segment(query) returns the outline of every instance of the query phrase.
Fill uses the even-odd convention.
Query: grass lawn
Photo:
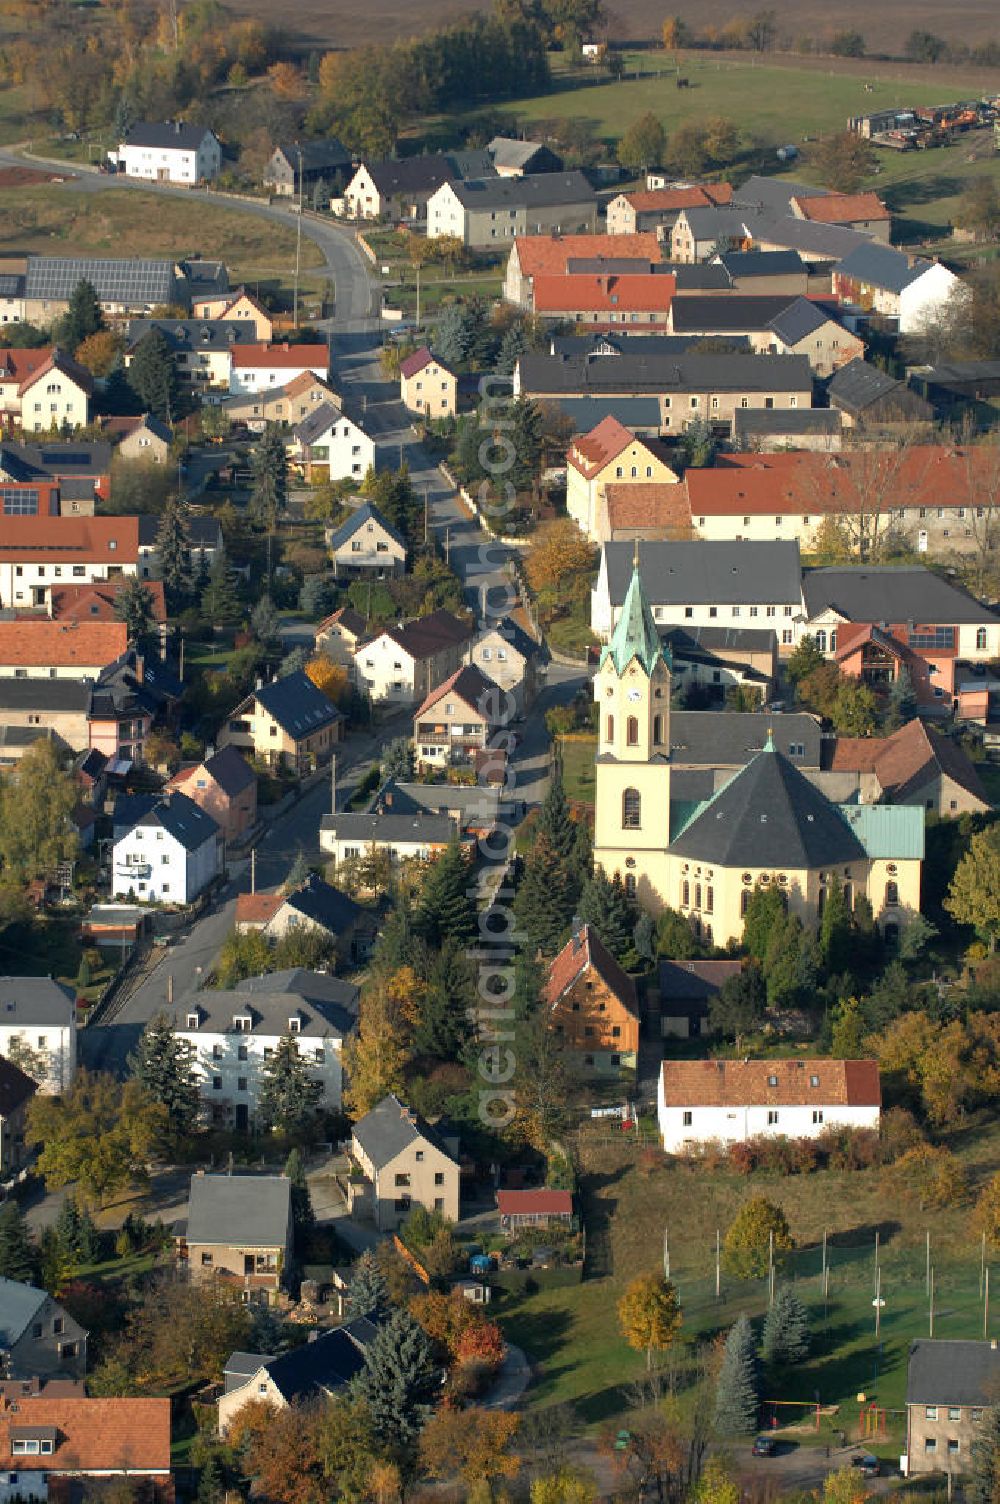
[[[294,262],[295,238],[293,231],[249,214],[213,207],[210,214],[199,200],[160,196],[137,189],[108,188],[85,193],[70,187],[49,184],[0,190],[0,250],[55,255],[187,257],[198,255],[226,260],[232,281],[287,280]],[[303,236],[301,261],[305,269],[323,264],[318,246]]]
[[[559,748],[562,760],[564,788],[569,801],[593,805],[595,794],[595,758],[597,742],[596,736],[574,739],[560,738]]]
[[[498,1312],[510,1339],[523,1346],[542,1371],[527,1400],[535,1407],[571,1400],[589,1425],[605,1423],[624,1415],[628,1404],[621,1387],[639,1378],[643,1362],[619,1337],[615,1306],[629,1278],[661,1265],[665,1227],[669,1232],[671,1269],[684,1309],[683,1342],[696,1345],[712,1338],[744,1310],[759,1324],[767,1305],[766,1281],[740,1283],[723,1276],[723,1301],[714,1300],[715,1229],[725,1231],[743,1200],[760,1192],[783,1206],[797,1244],[785,1270],[810,1312],[814,1351],[793,1371],[764,1382],[763,1397],[801,1402],[804,1409],[782,1412],[783,1421],[802,1421],[818,1389],[822,1406],[839,1410],[825,1415],[820,1432],[806,1431],[801,1439],[829,1442],[832,1427],[857,1434],[860,1392],[888,1411],[888,1445],[898,1438],[906,1377],[909,1342],[930,1332],[925,1284],[925,1236],[929,1229],[935,1275],[935,1337],[975,1338],[983,1336],[979,1243],[969,1229],[968,1206],[926,1212],[887,1189],[883,1171],[833,1172],[782,1178],[764,1174],[746,1178],[724,1171],[636,1164],[635,1152],[588,1127],[580,1141],[583,1204],[588,1244],[588,1278],[578,1287],[543,1290],[503,1305]],[[952,1136],[951,1147],[962,1157],[975,1189],[1000,1166],[1000,1126],[983,1118]],[[880,1233],[882,1312],[879,1339],[874,1336],[875,1229]],[[820,1273],[823,1229],[829,1233],[830,1292],[825,1316]],[[990,1335],[1000,1335],[999,1317],[991,1320]]]

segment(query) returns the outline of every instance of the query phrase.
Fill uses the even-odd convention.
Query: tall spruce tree
[[[783,1365],[798,1362],[806,1356],[809,1346],[808,1317],[804,1306],[790,1285],[782,1285],[778,1290],[765,1319],[762,1343],[762,1353],[765,1363]]]
[[[541,804],[535,825],[537,834],[546,836],[557,853],[564,858],[570,858],[576,846],[579,826],[572,818],[565,792],[561,770],[558,766],[553,769],[545,797]]]
[[[284,1172],[290,1183],[291,1204],[296,1251],[301,1254],[303,1241],[315,1226],[315,1214],[312,1204],[310,1191],[301,1154],[298,1148],[293,1148],[288,1155]]]
[[[67,311],[59,326],[59,341],[70,353],[74,353],[79,345],[91,335],[97,333],[105,327],[104,317],[94,285],[86,279],[81,279],[76,284],[71,295]]]
[[[80,1212],[73,1194],[67,1194],[60,1209],[55,1225],[55,1237],[67,1262],[74,1267],[80,1262],[80,1239],[81,1219]]]
[[[287,507],[288,464],[284,441],[278,425],[269,422],[252,456],[253,485],[247,511],[250,521],[261,530],[273,532],[278,519]]]
[[[414,918],[414,930],[430,947],[439,948],[448,937],[458,943],[469,941],[475,936],[478,924],[476,903],[470,893],[473,878],[469,864],[457,838],[453,837],[445,851],[436,859],[425,877]]]
[[[718,1432],[724,1436],[753,1433],[757,1428],[759,1401],[757,1355],[751,1324],[745,1315],[741,1315],[734,1324],[727,1337],[716,1390],[715,1425]]]
[[[591,924],[606,947],[620,964],[635,956],[634,938],[639,912],[637,905],[626,893],[618,873],[610,880],[599,865],[587,881],[580,896],[577,912],[583,922]]]
[[[156,539],[156,548],[165,591],[171,611],[175,611],[183,602],[189,590],[187,524],[186,508],[179,497],[172,496],[168,498],[162,512]]]
[[[270,1058],[263,1063],[258,1109],[259,1121],[264,1128],[286,1133],[301,1133],[315,1126],[317,1113],[322,1095],[322,1083],[311,1075],[305,1059],[300,1055],[295,1037],[288,1033],[279,1040]]]
[[[354,1265],[346,1296],[348,1314],[352,1316],[370,1316],[381,1319],[388,1315],[392,1308],[388,1285],[373,1252],[367,1249],[360,1256]]]
[[[0,1277],[24,1283],[30,1282],[34,1276],[36,1265],[36,1257],[24,1217],[16,1201],[9,1199],[0,1208]]]
[[[379,1328],[376,1336],[365,1350],[364,1365],[355,1382],[358,1392],[367,1403],[375,1433],[388,1447],[405,1475],[412,1470],[419,1435],[429,1416],[440,1385],[439,1369],[434,1360],[428,1337],[408,1311],[396,1310]]]
[[[525,858],[514,901],[514,910],[519,926],[533,944],[549,955],[554,954],[564,939],[576,909],[579,896],[579,888],[572,872],[547,835],[538,833]]]
[[[823,962],[829,974],[839,975],[850,968],[853,954],[851,914],[843,886],[835,876],[827,889],[819,929],[818,939]]]
[[[151,1021],[141,1037],[129,1062],[132,1073],[146,1088],[151,1098],[159,1103],[166,1109],[171,1137],[176,1141],[194,1132],[200,1109],[200,1095],[195,1069],[195,1052],[192,1045],[175,1034],[168,1015],[161,1011]]]
[[[147,586],[135,577],[128,577],[115,595],[113,611],[115,618],[126,625],[129,642],[133,645],[153,633],[156,627],[156,619],[152,594]]]
[[[464,954],[464,947],[452,938],[446,938],[439,951],[432,959],[428,971],[426,992],[413,1033],[413,1044],[417,1053],[443,1060],[457,1060],[470,1035],[469,1013],[476,1000],[475,980],[471,963]]]
[[[154,327],[136,345],[127,373],[127,380],[144,410],[168,423],[173,422],[178,406],[178,381],[175,361],[168,344],[160,330]]]
[[[200,599],[201,610],[205,620],[215,625],[228,626],[240,621],[243,614],[242,607],[225,551],[219,550],[213,562]]]

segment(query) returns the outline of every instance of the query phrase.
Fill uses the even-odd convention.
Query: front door
[[[237,1103],[235,1110],[235,1122],[236,1130],[240,1132],[246,1132],[249,1126],[248,1115],[248,1104],[244,1103]]]
[[[255,1270],[255,1259],[253,1254],[244,1254],[244,1275],[247,1276],[254,1274]]]

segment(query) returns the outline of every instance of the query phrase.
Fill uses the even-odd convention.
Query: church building
[[[777,886],[790,910],[810,924],[818,921],[829,886],[839,881],[851,906],[862,893],[869,899],[877,923],[891,939],[919,908],[924,838],[924,811],[914,807],[833,804],[767,738],[766,746],[709,798],[694,802],[672,797],[670,716],[671,660],[661,641],[636,563],[621,614],[603,654],[593,688],[599,711],[595,804],[594,862],[609,874],[620,873],[626,888],[654,915],[667,905],[685,914],[698,936],[719,946],[741,939],[746,906],[755,887]]]

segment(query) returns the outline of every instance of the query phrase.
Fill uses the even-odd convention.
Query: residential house
[[[350,896],[312,873],[297,889],[282,892],[239,894],[236,905],[235,928],[243,934],[253,929],[262,933],[267,939],[277,941],[293,931],[316,933],[336,945],[338,959],[354,964],[368,957],[378,929],[378,917],[370,910],[356,903]]]
[[[183,768],[175,774],[165,787],[168,793],[181,792],[212,817],[218,826],[227,845],[239,840],[253,828],[257,819],[257,776],[245,758],[231,745],[207,756],[199,763]]]
[[[953,298],[963,296],[963,285],[960,279],[940,262],[914,258],[884,245],[869,241],[845,256],[833,269],[833,293],[841,302],[881,316],[892,330],[901,334],[920,334],[928,323],[946,313]]]
[[[507,264],[503,294],[505,301],[526,309],[532,308],[534,278],[543,275],[566,275],[570,261],[581,258],[611,258],[619,262],[624,256],[639,263],[638,270],[647,271],[650,265],[662,259],[661,247],[655,233],[648,232],[631,236],[626,239],[612,235],[585,234],[579,235],[519,235],[515,238]]]
[[[944,361],[910,370],[910,379],[916,389],[933,404],[938,416],[949,417],[958,409],[962,410],[967,403],[985,401],[1000,395],[1000,361],[986,359],[966,361]]]
[[[87,1333],[60,1303],[44,1290],[16,1280],[0,1277],[0,1341],[5,1353],[5,1376],[13,1379],[52,1378],[58,1377],[83,1378],[87,1370]]]
[[[373,814],[447,816],[453,823],[453,829],[463,841],[489,836],[496,828],[500,812],[503,778],[495,785],[482,778],[474,785],[443,783],[407,782],[390,777],[375,794],[371,808]]]
[[[716,182],[706,184],[647,190],[624,192],[611,199],[607,211],[607,228],[609,234],[619,236],[652,231],[662,239],[668,239],[681,210],[694,207],[725,206],[731,202],[733,191],[728,183]]]
[[[812,194],[802,197],[792,196],[789,201],[791,212],[797,217],[812,223],[841,226],[868,234],[875,240],[888,244],[891,237],[891,212],[874,191],[866,191],[851,194],[843,193]]]
[[[305,371],[272,390],[264,389],[233,395],[224,400],[222,407],[233,423],[243,423],[254,432],[262,431],[268,423],[277,423],[284,427],[293,427],[302,421],[321,404],[328,403],[339,407],[340,401],[329,382],[311,371]]]
[[[540,1187],[531,1189],[498,1190],[496,1194],[497,1209],[502,1228],[515,1232],[527,1228],[535,1228],[553,1225],[571,1226],[573,1221],[573,1197],[570,1191]]]
[[[727,274],[731,290],[738,294],[805,296],[812,290],[809,269],[798,252],[790,250],[776,251],[722,251],[713,262]],[[679,288],[683,286],[679,273]]]
[[[738,960],[695,961],[659,960],[658,965],[658,988],[661,1037],[666,1038],[705,1038],[709,1032],[708,1024],[710,1004],[724,983],[741,972],[743,963]]]
[[[119,897],[181,905],[190,903],[214,880],[221,875],[224,867],[224,840],[219,825],[207,812],[184,793],[168,792],[129,829],[116,834],[113,850],[113,895]]]
[[[746,336],[752,348],[759,353],[805,356],[817,376],[828,376],[841,365],[863,354],[865,345],[857,335],[847,330],[820,304],[803,297],[784,294],[755,295],[744,294],[691,296],[676,299],[670,308],[669,325],[671,332],[691,337],[728,339],[734,335]]]
[[[344,212],[349,218],[375,220],[383,219],[415,221],[425,219],[429,199],[442,184],[464,177],[484,177],[496,173],[488,150],[446,153],[429,153],[398,160],[363,160],[344,191]]]
[[[53,621],[101,622],[106,624],[116,622],[115,607],[118,594],[125,584],[125,579],[120,577],[113,580],[81,584],[53,583],[47,590],[46,610]],[[165,593],[162,581],[146,580],[144,584],[150,603],[154,621],[162,639],[165,635],[166,617]]]
[[[460,666],[473,633],[473,624],[442,608],[398,627],[386,628],[358,646],[355,656],[355,677],[359,689],[368,694],[373,702],[406,704],[423,699]]]
[[[639,1012],[635,985],[604,945],[593,926],[576,922],[572,937],[550,963],[544,989],[544,1000],[548,1010],[548,1021],[563,1048],[572,1053],[575,1063],[587,1073],[616,1076],[637,1070],[639,1039]]]
[[[167,701],[153,692],[141,677],[149,672],[150,662],[139,665],[134,654],[129,654],[104,670],[96,682],[84,679],[0,679],[0,726],[6,727],[6,736],[52,735],[76,752],[89,748],[98,748],[117,761],[141,761],[146,739],[154,719]]]
[[[688,264],[702,262],[710,259],[723,249],[750,249],[753,240],[746,226],[744,211],[738,207],[724,206],[693,206],[680,209],[674,220],[669,237],[669,260]]]
[[[352,1127],[351,1155],[366,1179],[360,1185],[352,1179],[347,1182],[354,1207],[359,1201],[372,1217],[378,1231],[390,1231],[399,1226],[413,1206],[421,1206],[455,1223],[459,1217],[460,1185],[457,1141],[443,1136],[395,1096],[389,1094]]]
[[[224,551],[224,540],[220,521],[210,513],[192,513],[184,520],[185,546],[185,563],[194,576],[210,570],[213,563]],[[153,514],[141,514],[138,519],[138,552],[139,574],[144,581],[157,578],[162,573],[158,549],[159,519]]]
[[[62,431],[86,426],[89,421],[93,379],[90,372],[58,347],[47,346],[32,350],[10,348],[0,352],[0,413],[5,421],[17,424],[26,432]]]
[[[343,715],[300,669],[259,688],[237,705],[219,739],[221,745],[243,748],[272,766],[286,765],[301,774],[326,761],[343,734]]]
[[[362,578],[384,579],[403,575],[406,567],[407,546],[404,538],[372,503],[365,501],[343,523],[326,529],[326,543],[332,557],[334,576],[339,579],[348,580]]]
[[[7,1058],[27,1049],[45,1072],[38,1084],[38,1091],[44,1095],[63,1095],[71,1086],[76,1074],[77,1056],[75,993],[48,977],[28,977],[0,976],[0,1055]]]
[[[400,399],[407,410],[430,419],[456,416],[458,403],[458,377],[444,363],[434,356],[428,347],[424,346],[400,361]]]
[[[722,702],[729,687],[743,687],[761,704],[777,691],[779,658],[776,632],[769,628],[714,626],[673,627],[662,633],[664,648],[670,651],[675,678],[708,691],[712,698]]]
[[[52,621],[46,618],[29,618],[16,621],[0,621],[0,678],[95,679],[126,651],[128,634],[123,622]]]
[[[613,482],[623,486],[640,481],[666,486],[676,485],[679,477],[668,462],[658,440],[640,439],[614,418],[606,418],[587,434],[575,436],[567,452],[567,488],[566,505],[568,514],[589,539],[597,539],[598,518],[608,485]]]
[[[444,682],[431,690],[414,714],[413,737],[418,767],[445,767],[469,763],[474,752],[487,747],[496,728],[504,726],[511,718],[504,693],[477,665],[464,664]]]
[[[55,346],[44,345],[36,348],[7,347],[0,350],[0,418],[5,426],[19,423],[21,415],[21,389],[24,383],[47,362],[54,352]]]
[[[657,396],[661,410],[661,435],[681,434],[692,421],[706,421],[721,434],[729,434],[736,410],[747,409],[811,408],[813,387],[809,361],[802,355],[740,355],[722,356],[707,354],[644,357],[639,355],[573,357],[527,354],[520,356],[514,375],[513,393],[551,402],[566,397],[616,397]]]
[[[393,863],[410,860],[429,861],[445,851],[458,834],[458,823],[450,813],[428,814],[423,811],[397,814],[388,808],[384,813],[353,813],[340,811],[320,817],[319,848],[331,857],[335,868],[346,862],[353,862],[372,853],[386,852]]]
[[[581,325],[614,332],[618,326],[627,326],[632,333],[666,331],[670,326],[670,312],[676,289],[674,277],[666,272],[629,271],[633,263],[623,262],[621,270],[603,269],[593,273],[577,273],[561,276],[537,276],[533,279],[532,310],[536,317]]]
[[[173,435],[169,426],[154,415],[147,413],[140,416],[110,417],[102,420],[101,431],[107,435],[116,446],[116,453],[122,460],[162,464],[169,459]]]
[[[645,542],[637,545],[643,584],[649,598],[654,622],[658,625],[700,626],[731,622],[756,627],[769,626],[780,634],[779,642],[789,651],[797,641],[796,622],[802,615],[802,588],[798,542],[745,543],[688,542]],[[628,543],[607,543],[603,545],[597,581],[591,595],[591,627],[599,637],[609,638],[622,612],[630,584],[636,546]]]
[[[124,357],[126,368],[130,367],[140,344],[154,331],[162,337],[170,351],[179,382],[197,391],[230,391],[233,349],[239,344],[257,348],[255,327],[248,320],[212,320],[193,318],[147,318],[130,320]]]
[[[196,297],[191,299],[191,314],[193,319],[199,320],[220,321],[224,323],[239,322],[254,331],[253,338],[262,344],[269,344],[273,339],[274,321],[271,315],[260,301],[243,286],[237,289],[221,291],[204,297]]]
[[[59,516],[94,516],[96,500],[106,500],[110,493],[111,445],[104,441],[64,441],[47,440],[37,443],[0,443],[0,480],[33,486],[54,484],[59,487]],[[5,515],[38,515],[44,513],[45,508],[26,505],[25,493],[19,490],[18,501],[13,507],[4,509]]]
[[[118,170],[128,176],[159,182],[169,182],[192,186],[213,180],[220,173],[222,156],[220,143],[212,131],[204,126],[176,121],[161,122],[139,122],[131,128],[115,153],[109,153]]]
[[[470,662],[477,667],[503,691],[505,702],[513,710],[516,720],[526,716],[536,698],[545,666],[544,648],[512,616],[507,615],[484,627],[471,645]]]
[[[314,642],[315,651],[328,657],[338,665],[349,669],[353,668],[355,653],[358,645],[366,634],[367,628],[364,618],[350,607],[341,607],[318,624],[315,629]]]
[[[375,441],[360,425],[335,404],[324,402],[313,408],[305,418],[294,428],[290,450],[295,463],[309,483],[350,479],[360,484],[367,472],[375,467]]]
[[[895,378],[859,357],[836,369],[827,385],[827,393],[830,406],[841,413],[845,427],[880,428],[902,425],[909,428],[916,423],[931,423],[934,418],[933,407],[903,380]]]
[[[27,263],[26,258],[13,258],[9,261],[5,258],[0,265],[0,324],[19,323],[25,321],[25,275]]]
[[[658,1081],[657,1116],[664,1151],[675,1154],[690,1145],[707,1142],[735,1143],[758,1137],[817,1138],[832,1128],[878,1128],[881,1108],[881,1090],[878,1063],[873,1060],[824,1059],[663,1061]]]
[[[358,990],[353,984],[330,975],[295,968],[243,980],[230,990],[204,990],[193,993],[174,1008],[171,1016],[175,1036],[190,1046],[203,1107],[210,1123],[243,1131],[257,1124],[264,1073],[282,1038],[295,1037],[300,1057],[308,1064],[311,1078],[321,1084],[319,1110],[339,1111],[342,1103],[342,1046],[356,1025]],[[289,909],[285,917],[290,929],[294,911]]]
[[[180,1243],[181,1258],[185,1260],[193,1282],[217,1281],[242,1292],[246,1300],[267,1301],[279,1291],[292,1251],[291,1182],[283,1175],[216,1175],[198,1171],[191,1178],[186,1229]]]
[[[261,181],[277,197],[311,196],[317,185],[325,184],[328,196],[352,169],[352,155],[338,139],[330,139],[276,144]]]
[[[286,386],[308,372],[325,381],[329,373],[329,347],[325,344],[291,344],[287,341],[273,345],[235,343],[232,349],[229,388],[231,394],[256,394]]]
[[[993,1340],[919,1339],[910,1344],[907,1372],[905,1453],[900,1457],[900,1470],[904,1477],[945,1473],[950,1489],[954,1477],[971,1474],[975,1442],[983,1436],[986,1413],[995,1406],[1000,1378],[1000,1351]]]
[[[79,517],[3,516],[0,520],[0,606],[22,608],[44,606],[52,584],[112,579],[138,573],[138,518],[133,516]]]
[[[557,233],[570,235],[597,232],[597,195],[584,174],[578,171],[506,177],[495,175],[478,179],[444,181],[427,199],[427,238],[454,237],[467,247],[491,248],[518,235]]]
[[[857,774],[859,801],[915,805],[939,816],[954,818],[966,813],[992,813],[992,803],[971,760],[952,738],[930,731],[921,720],[915,718],[885,738],[836,738],[831,765],[833,771]]]
[[[730,207],[697,207],[681,210],[670,236],[670,255],[672,260],[689,263],[712,259],[728,251],[796,251],[804,263],[826,268],[841,260],[859,248],[873,243],[869,235],[845,227],[808,221],[788,213],[784,214],[738,204],[734,202]]]
[[[188,282],[183,266],[169,259],[62,257],[46,257],[30,255],[27,259],[24,296],[25,320],[47,328],[68,309],[74,290],[81,280],[87,280],[94,288],[103,313],[116,318],[153,312],[155,308],[186,303]]]
[[[487,150],[500,177],[517,177],[547,173],[557,173],[563,170],[562,159],[542,142],[497,136],[488,143]]]
[[[25,1141],[27,1110],[38,1088],[36,1081],[11,1061],[0,1055],[0,1187],[6,1192],[21,1178],[31,1158]]]
[[[937,573],[914,565],[892,566],[861,565],[811,569],[803,571],[801,623],[795,636],[811,635],[826,656],[836,656],[840,630],[847,621],[884,625],[888,632],[931,663],[944,684],[953,682],[955,660],[982,663],[1000,656],[1000,616]]]
[[[598,543],[642,540],[647,541],[661,541],[669,539],[686,539],[692,536],[690,509],[686,487],[682,484],[645,481],[628,482],[616,481],[605,486],[598,500],[593,538]]]
[[[0,1467],[0,1496],[7,1500],[48,1500],[52,1504],[73,1504],[82,1497],[98,1498],[123,1485],[148,1504],[173,1504],[175,1494],[171,1468],[171,1402],[169,1398],[86,1397],[79,1386],[51,1380],[39,1394],[6,1393],[0,1401],[0,1454],[5,1460]]]
[[[377,1326],[367,1316],[353,1318],[337,1328],[309,1332],[308,1340],[276,1357],[261,1354],[233,1353],[224,1372],[225,1389],[219,1400],[218,1417],[219,1435],[224,1436],[238,1414],[249,1403],[263,1403],[279,1411],[291,1405],[336,1397],[364,1368],[364,1353],[377,1333]]]
[[[737,450],[764,453],[794,449],[828,453],[841,451],[843,440],[844,415],[837,408],[813,408],[795,411],[750,409],[734,412],[731,438]]]

